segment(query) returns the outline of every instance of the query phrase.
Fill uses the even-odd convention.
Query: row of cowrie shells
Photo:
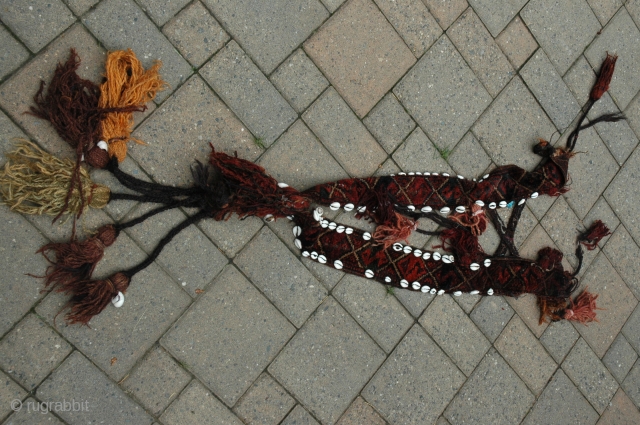
[[[353,203],[346,203],[343,208],[347,212],[353,211],[355,209],[360,213],[364,213],[366,210],[366,206],[358,206],[357,209]],[[330,208],[332,211],[336,211],[341,208],[341,204],[338,202],[334,202],[330,204]]]
[[[404,246],[400,243],[396,243],[391,247],[398,252],[402,251],[406,254],[413,253],[414,256],[418,257],[422,257],[423,260],[427,260],[431,258],[435,261],[442,260],[444,263],[449,264],[454,262],[454,256],[446,254],[443,255],[438,252],[434,252],[432,255],[429,251],[423,253],[423,251],[417,248],[414,249],[410,246]]]
[[[477,263],[472,263],[470,264],[470,268],[472,271],[476,271],[480,269],[480,265]],[[485,259],[483,263],[485,267],[489,267],[491,264],[491,260],[489,259]]]
[[[488,204],[488,208],[492,209],[496,209],[498,207],[502,208],[506,208],[509,203],[503,200],[498,203],[492,202]],[[452,211],[450,207],[445,206],[440,209],[439,212],[444,215],[448,214]],[[454,210],[458,213],[463,213],[468,209],[464,206],[457,206]],[[429,206],[423,206],[420,211],[424,213],[432,212],[433,208]],[[484,208],[485,204],[482,200],[478,200],[474,204]],[[407,209],[412,212],[416,210],[416,207],[413,205],[408,205]],[[538,193],[536,191],[530,196],[534,199],[538,197]],[[526,199],[521,199],[518,203],[518,205],[523,205],[526,201]]]

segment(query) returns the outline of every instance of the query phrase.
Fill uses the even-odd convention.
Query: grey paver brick
[[[263,227],[262,229],[245,249],[235,257],[234,262],[252,281],[296,326],[300,327],[326,296],[327,292],[317,280],[267,227]]]
[[[569,321],[563,320],[562,321],[554,322],[550,324],[540,338],[540,341],[558,364],[562,362],[580,336],[578,332],[574,328]]]
[[[638,357],[633,348],[622,334],[618,334],[618,335],[610,347],[603,359],[603,362],[613,376],[617,379],[619,383],[622,383]]]
[[[345,0],[321,0],[325,7],[332,13],[336,10],[343,4]]]
[[[491,349],[458,393],[445,412],[445,417],[453,424],[465,423],[482,424],[493,424],[502,423],[507,424],[518,423],[524,418],[535,399],[527,387],[496,351]]]
[[[211,150],[209,143],[217,150],[233,155],[235,150],[242,159],[255,160],[260,154],[260,150],[254,143],[251,135],[237,118],[197,75],[190,79],[169,99],[160,107],[133,133],[134,137],[145,141],[147,145],[131,145],[129,153],[153,179],[163,184],[178,185],[192,185],[193,179],[189,170],[195,159],[207,164]]]
[[[616,63],[616,67],[609,92],[621,109],[625,109],[640,88],[640,82],[636,77],[636,71],[640,65],[640,32],[625,8],[622,8],[603,30],[601,35],[597,37],[584,53],[589,62],[595,69],[599,69],[607,51],[619,55],[619,59]]]
[[[567,128],[580,111],[580,107],[571,92],[555,69],[542,49],[538,50],[522,69],[520,70],[520,74],[556,126],[561,130]]]
[[[357,425],[361,424],[380,425],[384,425],[387,423],[380,416],[365,400],[360,397],[358,397],[351,405],[336,424],[337,425]]]
[[[374,0],[380,9],[389,21],[404,40],[416,57],[420,57],[437,39],[442,33],[442,29],[421,0]]]
[[[270,82],[251,61],[236,42],[232,40],[206,64],[201,68],[200,73],[226,103],[250,129],[255,137],[261,139],[264,145],[269,146],[296,118],[296,113]]]
[[[455,172],[468,178],[475,178],[481,176],[485,170],[489,167],[491,160],[477,140],[470,131],[462,139],[451,153],[448,160]]]
[[[634,347],[636,351],[640,353],[640,308],[636,308],[624,326],[622,332],[627,339],[630,344]]]
[[[76,15],[81,16],[92,7],[100,1],[98,0],[66,0],[67,5]]]
[[[351,275],[346,275],[332,292],[333,295],[366,331],[370,334],[387,353],[391,352],[397,343],[408,329],[413,325],[413,320],[395,297],[388,293],[384,285],[373,283],[362,277]]]
[[[583,339],[580,338],[563,363],[562,368],[598,412],[602,414],[617,390],[619,385],[614,378],[608,371]]]
[[[602,27],[585,0],[571,0],[560,2],[553,0],[531,0],[522,10],[520,15],[538,42],[561,75],[565,73],[596,35]],[[573,25],[566,25],[570,21]]]
[[[394,93],[435,144],[441,147],[453,148],[489,104],[492,98],[447,37],[443,35],[394,88]],[[449,77],[452,73],[458,77],[454,80]],[[429,108],[423,107],[430,104]]]
[[[205,4],[248,54],[265,73],[269,74],[328,17],[328,13],[318,0],[279,0],[267,2],[256,0],[204,0]]]
[[[598,423],[598,425],[633,425],[640,422],[640,412],[621,388],[616,394],[605,412]]]
[[[589,344],[598,357],[602,358],[636,306],[638,302],[605,256],[601,252],[594,261],[582,280],[582,284],[594,293],[599,294],[597,301],[598,306],[604,309],[597,311],[598,326],[589,326],[576,323],[575,328]]]
[[[383,361],[385,356],[383,352],[334,299],[329,296],[312,317],[288,344],[268,369],[271,374],[318,418],[324,423],[334,423],[344,411]]]
[[[163,26],[166,22],[183,8],[191,0],[172,0],[168,1],[162,0],[139,0],[140,5],[143,9],[158,26]]]
[[[71,346],[55,332],[47,326],[34,315],[29,314],[10,331],[0,342],[0,366],[16,380],[29,390],[33,390],[72,350]]]
[[[217,246],[226,256],[231,258],[235,256],[255,234],[263,226],[263,221],[256,217],[248,217],[242,220],[235,214],[225,221],[205,220],[199,223],[198,227],[208,236],[210,237]]]
[[[10,402],[16,399],[23,400],[28,393],[16,383],[8,376],[0,370],[0,399],[7,402],[2,403],[0,406],[0,420],[6,416],[12,411]]]
[[[22,408],[18,411],[12,414],[3,424],[10,425],[65,425],[60,420],[51,413],[43,414],[39,407],[41,402],[30,397],[23,401]]]
[[[419,320],[419,322],[431,336],[456,363],[465,374],[469,376],[491,345],[474,324],[456,304],[451,296],[438,296],[429,306]]]
[[[162,31],[188,61],[195,66],[200,66],[212,55],[225,45],[230,37],[204,6],[197,0],[196,2],[184,9],[163,27]]]
[[[106,48],[111,50],[131,48],[145,67],[149,67],[157,60],[162,61],[161,76],[169,84],[169,88],[157,94],[156,98],[159,102],[165,99],[183,82],[192,74],[192,68],[137,5],[131,0],[107,0],[101,2],[82,18],[82,22],[102,43]],[[110,25],[104,25],[107,21]]]
[[[576,150],[582,152],[570,160],[569,170],[571,175],[571,182],[570,189],[563,197],[580,218],[584,218],[617,172],[619,168],[615,160],[610,154],[602,140],[592,128],[580,132],[580,136],[578,140]],[[585,222],[585,226],[589,226],[591,222]]]
[[[494,344],[500,353],[515,371],[527,384],[534,394],[540,394],[557,367],[554,361],[547,353],[541,344],[529,330],[523,321],[516,315],[509,323]]]
[[[559,197],[546,214],[541,223],[546,231],[560,251],[563,253],[564,259],[568,261],[572,267],[576,267],[579,262],[575,253],[577,233],[575,229],[581,229],[578,231],[584,231],[587,224],[583,226],[578,218],[572,210],[564,197]],[[590,251],[585,249],[583,263],[584,270],[580,271],[584,273],[595,256],[599,252],[596,250]]]
[[[28,114],[24,114],[33,104],[33,97],[38,90],[41,80],[49,82],[57,63],[66,61],[69,55],[69,48],[75,48],[82,61],[78,73],[81,77],[97,82],[101,76],[105,60],[105,52],[82,25],[76,24],[50,44],[47,48],[0,86],[0,104],[9,115],[36,141],[51,153],[58,156],[71,156],[73,150],[57,134],[49,122]]]
[[[227,267],[218,277],[213,285],[190,309],[182,318],[161,340],[162,345],[168,350],[228,405],[232,406],[260,374],[290,337],[294,334],[295,329],[234,267]]]
[[[503,297],[483,297],[470,315],[470,317],[492,344],[500,334],[515,312],[504,299]]]
[[[470,4],[478,15],[482,20],[491,34],[495,37],[501,32],[526,3],[526,0],[500,0],[496,1],[488,0],[468,0]]]
[[[627,116],[627,122],[635,132],[636,136],[640,137],[640,95],[638,95],[630,102],[625,111],[625,115]]]
[[[301,120],[297,120],[260,159],[259,164],[265,168],[270,175],[280,182],[283,182],[299,190],[303,190],[322,183],[348,178],[347,174],[325,148],[322,144]]]
[[[262,424],[266,425],[279,423],[287,414],[292,409],[296,402],[282,387],[267,374],[262,374],[256,381],[247,391],[234,408],[234,412],[243,420],[248,423],[255,424]]]
[[[0,310],[0,335],[6,333],[43,295],[39,292],[42,288],[40,280],[24,275],[27,273],[40,274],[46,269],[47,263],[41,255],[34,254],[47,241],[29,222],[19,215],[10,211],[8,207],[0,204],[0,232],[4,241],[0,248],[0,267],[3,277],[0,281],[0,302],[2,306]]]
[[[459,51],[490,94],[494,97],[499,93],[515,74],[514,70],[504,54],[473,10],[469,7],[447,31],[447,35]]]
[[[127,397],[123,391],[88,360],[76,350],[38,387],[36,394],[38,399],[42,401],[53,401],[70,400],[87,403],[85,411],[59,411],[55,412],[64,420],[72,425],[90,422],[101,423],[106,417],[115,423],[151,424],[153,420],[140,406]]]
[[[612,264],[626,283],[629,288],[634,294],[636,298],[640,298],[640,282],[636,279],[640,274],[640,265],[637,260],[640,256],[640,250],[627,231],[624,226],[620,226],[613,234],[604,249],[605,253],[612,263]]]
[[[26,136],[22,130],[10,120],[11,119],[0,110],[0,167],[4,168],[4,165],[7,160],[6,154],[15,149],[17,139],[22,138],[26,138]]]
[[[394,161],[406,172],[439,172],[437,173],[447,172],[451,173],[452,169],[421,128],[417,127],[400,147],[394,152],[393,157]],[[448,148],[440,146],[441,151],[445,152]]]
[[[422,0],[441,27],[446,30],[468,6],[467,0]]]
[[[595,424],[598,419],[598,414],[566,375],[562,370],[559,370],[550,381],[523,423],[524,425],[541,424],[557,424],[559,425],[571,423],[576,424]]]
[[[464,312],[468,314],[472,311],[474,307],[483,297],[479,295],[472,295],[467,293],[463,293],[460,297],[453,297],[454,301],[462,308]]]
[[[192,379],[190,374],[177,364],[175,360],[160,347],[154,347],[145,357],[135,370],[127,376],[121,385],[128,393],[132,394],[153,414],[157,416],[174,400]]]
[[[620,0],[587,0],[594,13],[602,25],[605,25],[613,16],[624,3]]]
[[[297,112],[301,113],[324,91],[329,84],[327,80],[305,53],[303,49],[298,49],[273,72],[270,77],[272,83],[276,86]]]
[[[207,424],[216,425],[241,425],[242,421],[235,416],[226,406],[215,398],[214,395],[197,380],[193,380],[191,384],[183,391],[179,398],[170,405],[160,418],[163,423],[167,425],[203,425]]]
[[[539,138],[549,139],[556,129],[526,87],[520,78],[515,77],[505,88],[474,126],[472,131],[497,165],[515,164],[527,170],[533,169],[540,161],[540,157],[532,153],[532,147],[537,143]],[[542,199],[536,199],[536,203]]]
[[[339,162],[349,175],[362,177],[371,175],[386,158],[386,154],[337,92],[333,88],[329,88],[311,106],[303,115],[304,121]]]
[[[416,126],[415,122],[406,112],[395,96],[390,92],[374,107],[363,121],[369,130],[388,153],[392,153],[396,148]]]
[[[640,360],[638,360],[623,382],[622,387],[628,396],[634,403],[636,407],[640,408]]]
[[[426,308],[436,297],[429,295],[414,291],[404,290],[394,290],[394,295],[411,314],[414,318],[418,318],[423,313]]]
[[[510,62],[516,69],[521,67],[536,50],[538,45],[534,38],[520,18],[517,16],[496,38],[496,42],[500,47]]]
[[[640,21],[640,2],[637,0],[627,0],[629,1],[625,2],[625,6],[632,17],[636,23]]]
[[[464,376],[442,351],[419,326],[415,325],[406,335],[366,387],[362,393],[363,397],[388,419],[392,423],[433,423],[442,412],[464,382]]]
[[[297,404],[296,406],[280,425],[320,425],[304,408]]]
[[[620,165],[624,162],[633,151],[638,144],[638,140],[636,136],[626,120],[613,123],[602,123],[596,124],[595,128],[598,133]],[[606,93],[594,106],[589,115],[589,119],[593,119],[604,114],[618,112],[618,109],[610,97],[609,93]]]
[[[640,166],[640,151],[636,150],[630,157],[604,192],[604,196],[631,235],[637,240],[640,240],[640,220],[637,213],[637,207],[640,203],[640,187],[638,184],[638,175],[636,171]]]
[[[589,100],[591,90],[596,80],[596,75],[592,67],[583,55],[581,55],[562,78],[580,105],[585,105]]]
[[[322,71],[359,117],[364,117],[370,110],[417,60],[376,6],[372,0],[352,0],[347,3],[312,36],[304,44],[305,51]]]
[[[32,52],[36,53],[55,38],[75,21],[75,18],[71,12],[61,0],[36,0],[29,2],[25,2],[13,0],[3,0],[1,5],[2,9],[2,20],[27,46]]]
[[[5,76],[16,69],[25,61],[29,58],[29,51],[22,46],[7,30],[4,26],[0,25],[0,42],[4,48],[0,54],[0,80],[5,78]]]

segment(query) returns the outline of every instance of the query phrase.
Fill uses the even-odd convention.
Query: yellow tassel
[[[63,209],[76,163],[69,159],[59,159],[42,150],[32,143],[22,139],[15,150],[7,155],[8,160],[0,174],[0,190],[2,194],[4,203],[17,212],[28,214],[37,214],[58,215]],[[77,214],[84,211],[88,208],[103,208],[109,202],[110,192],[108,187],[96,184],[91,181],[88,171],[82,165],[78,170],[82,184],[82,195],[76,185],[70,195],[65,214]]]
[[[158,91],[165,89],[167,85],[160,77],[158,71],[161,66],[159,60],[146,72],[132,50],[128,49],[127,51],[120,50],[109,53],[106,63],[106,80],[100,87],[101,94],[99,102],[99,108],[131,107],[135,106],[142,107],[148,102],[154,99]],[[132,112],[111,112],[102,121],[102,138],[109,143],[109,153],[111,157],[116,156],[120,162],[125,159],[127,150],[127,141],[132,140],[143,145],[143,142],[130,136],[134,124]]]

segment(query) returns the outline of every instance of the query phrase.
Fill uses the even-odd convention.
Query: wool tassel
[[[615,65],[618,58],[618,55],[610,55],[607,51],[607,55],[602,65],[596,82],[592,89],[590,95],[590,99],[594,101],[600,99],[609,88],[610,83],[615,69]]]
[[[597,322],[596,314],[595,310],[597,310],[596,301],[598,294],[591,294],[586,288],[575,300],[571,300],[570,307],[565,310],[563,318],[567,320],[574,321],[584,324],[595,321]]]
[[[145,104],[155,98],[157,92],[168,86],[160,77],[158,72],[161,65],[159,61],[146,71],[131,49],[124,51],[120,50],[109,53],[105,66],[106,70],[105,76],[106,80],[100,87],[99,107],[104,109],[113,108],[124,108],[124,110],[107,113],[102,122],[102,138],[109,143],[109,155],[117,157],[121,163],[125,158],[127,150],[127,143],[130,139],[138,143],[144,143],[130,136],[134,124],[132,111],[144,111],[146,108]]]
[[[599,242],[605,237],[611,234],[610,229],[600,220],[596,220],[592,225],[592,226],[579,236],[578,241],[583,245],[589,250],[594,250]]]
[[[76,162],[69,159],[59,159],[39,148],[34,144],[23,139],[12,153],[6,154],[9,160],[0,174],[0,188],[4,201],[11,209],[21,213],[30,214],[44,214],[57,216],[63,213],[79,215],[89,207],[101,209],[110,201],[110,188],[92,182],[88,172],[84,167],[78,167],[77,172],[81,185],[75,185],[70,189],[76,168]]]
[[[70,307],[70,311],[65,316],[68,323],[73,324],[78,323],[88,325],[89,321],[96,315],[102,312],[108,305],[119,293],[124,294],[129,286],[131,278],[125,273],[119,272],[107,278],[99,280],[88,280],[79,282],[73,290],[64,291],[67,293],[72,293],[73,295],[65,307]]]
[[[387,248],[397,242],[402,241],[407,242],[408,238],[417,227],[417,222],[407,217],[396,212],[394,212],[394,218],[392,223],[387,223],[377,226],[373,236],[374,240],[378,243],[383,244],[385,248]]]
[[[465,227],[468,227],[473,235],[478,236],[482,234],[486,230],[487,224],[486,216],[485,216],[483,208],[475,204],[473,204],[471,208],[471,212],[455,213],[450,215],[449,219]]]

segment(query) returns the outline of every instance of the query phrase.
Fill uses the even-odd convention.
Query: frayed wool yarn
[[[595,320],[596,296],[586,290],[572,300],[578,284],[576,277],[582,264],[583,248],[592,249],[610,231],[600,220],[579,236],[576,251],[579,264],[574,271],[563,270],[561,251],[543,247],[535,260],[521,258],[514,243],[514,234],[525,203],[542,195],[557,196],[567,191],[568,168],[580,131],[602,121],[615,121],[625,118],[620,114],[607,114],[582,125],[590,109],[608,88],[615,65],[615,57],[607,55],[590,97],[565,147],[556,147],[542,140],[533,149],[544,159],[532,172],[513,165],[500,166],[477,180],[425,171],[370,178],[353,178],[318,185],[302,192],[274,179],[259,165],[212,149],[208,165],[196,161],[191,171],[195,183],[190,187],[174,187],[141,180],[121,170],[118,163],[123,154],[123,142],[130,139],[130,114],[162,87],[155,67],[147,72],[136,66],[130,51],[112,57],[111,67],[122,70],[122,80],[113,80],[99,89],[121,93],[112,99],[75,74],[77,59],[73,50],[69,62],[58,67],[47,96],[38,91],[36,114],[50,120],[63,138],[77,142],[79,156],[95,146],[112,158],[101,165],[134,194],[120,194],[100,188],[103,204],[120,199],[130,199],[158,204],[155,209],[127,222],[104,226],[93,236],[83,241],[46,244],[40,251],[50,263],[44,277],[46,288],[71,295],[66,317],[69,322],[86,324],[111,303],[119,308],[134,275],[155,261],[162,250],[180,231],[203,219],[225,220],[235,213],[241,218],[256,216],[269,221],[285,217],[293,221],[294,244],[303,256],[331,267],[388,285],[434,295],[451,294],[456,297],[464,293],[513,296],[529,293],[537,297],[540,308],[540,321],[565,319],[587,323]],[[0,181],[5,201],[22,213],[54,213],[60,211],[43,206],[50,190],[34,191],[41,174],[57,176],[56,166],[65,170],[54,186],[59,207],[59,192],[67,190],[63,210],[79,214],[91,205],[99,186],[90,181],[85,169],[71,167],[74,161],[54,159],[31,144],[22,144],[10,157]],[[170,230],[146,259],[134,267],[97,280],[92,275],[97,264],[121,231],[167,210],[180,207],[194,207],[199,211]],[[322,207],[313,208],[314,204],[355,213],[356,217],[373,221],[377,226],[373,234],[326,219]],[[413,231],[439,235],[443,252],[407,246],[406,240]],[[500,244],[493,254],[485,253],[477,240],[490,221],[500,235]],[[69,85],[77,86],[76,112],[70,115],[62,113],[61,98],[55,90],[66,93]],[[441,230],[427,233],[417,228],[417,220],[423,217],[435,221]],[[511,218],[505,223],[495,211],[499,208],[512,208]],[[109,127],[109,142],[98,145],[94,140]],[[135,74],[140,78],[138,91],[130,80]],[[93,109],[86,107],[97,101],[100,105]]]

